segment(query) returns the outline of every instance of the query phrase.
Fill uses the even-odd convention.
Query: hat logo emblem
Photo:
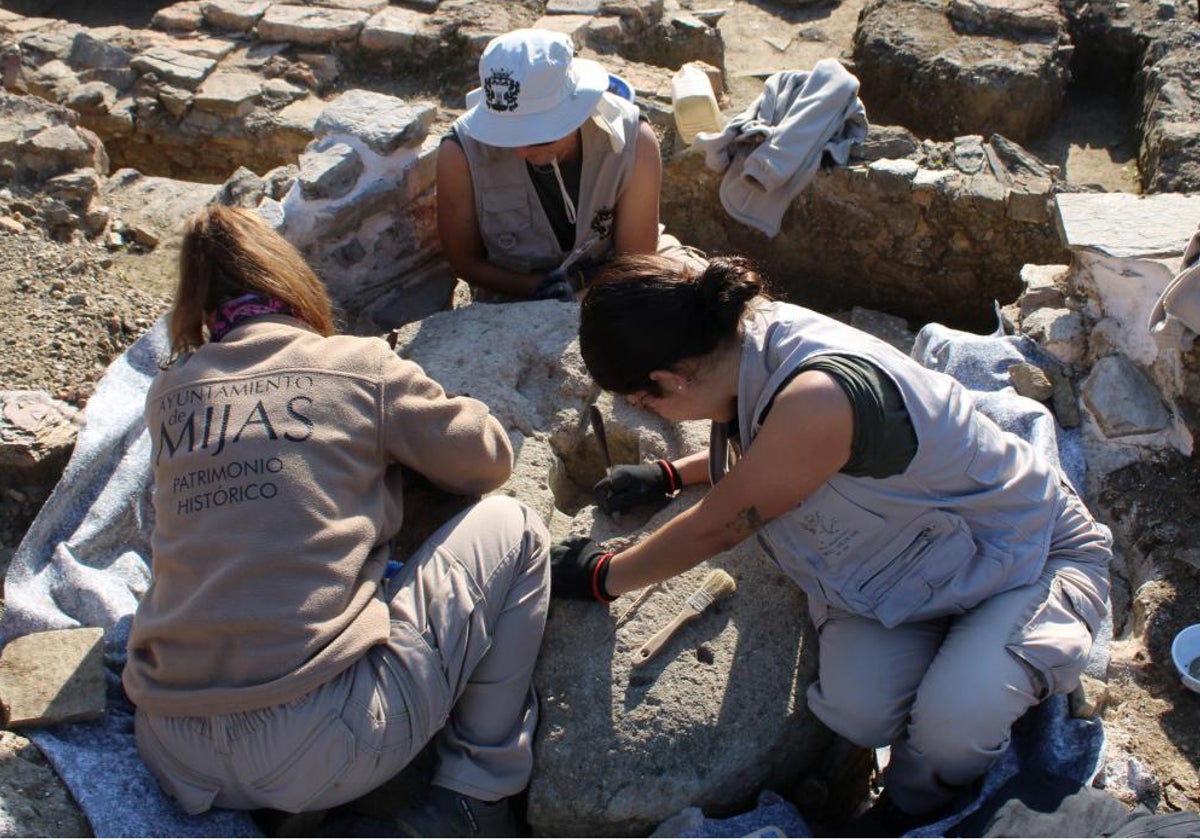
[[[489,110],[504,112],[517,110],[518,105],[517,99],[520,89],[520,83],[511,77],[511,71],[504,69],[497,69],[485,79],[483,84],[485,95],[486,105]]]

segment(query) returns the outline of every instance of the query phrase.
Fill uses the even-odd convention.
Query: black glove
[[[605,586],[609,564],[613,555],[598,544],[584,537],[576,536],[554,544],[550,547],[551,575],[551,597],[607,603],[615,599],[607,593]]]
[[[593,489],[598,505],[607,513],[621,512],[642,504],[659,501],[678,492],[682,484],[678,471],[668,460],[662,459],[654,462],[640,465],[624,465],[613,468],[610,474],[598,482]]]
[[[544,276],[534,291],[532,297],[536,300],[556,300],[566,303],[575,302],[577,289],[575,276],[570,272],[555,269]]]

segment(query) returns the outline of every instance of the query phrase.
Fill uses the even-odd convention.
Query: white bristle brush
[[[654,657],[662,648],[675,631],[685,623],[697,617],[715,601],[720,598],[736,591],[736,582],[727,572],[719,569],[710,572],[701,587],[691,594],[675,618],[651,637],[633,655],[633,666],[642,665]]]

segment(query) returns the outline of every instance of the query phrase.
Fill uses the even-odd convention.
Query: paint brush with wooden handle
[[[679,627],[698,616],[717,599],[736,591],[736,584],[733,578],[723,570],[718,569],[711,571],[701,587],[691,594],[675,618],[646,641],[633,655],[633,663],[635,667],[644,664],[656,655]]]

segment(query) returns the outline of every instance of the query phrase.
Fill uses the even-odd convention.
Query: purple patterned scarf
[[[276,298],[255,293],[248,293],[238,297],[224,301],[206,315],[205,322],[212,341],[219,341],[235,326],[250,319],[267,315],[280,314],[304,320],[300,313],[285,302]]]

